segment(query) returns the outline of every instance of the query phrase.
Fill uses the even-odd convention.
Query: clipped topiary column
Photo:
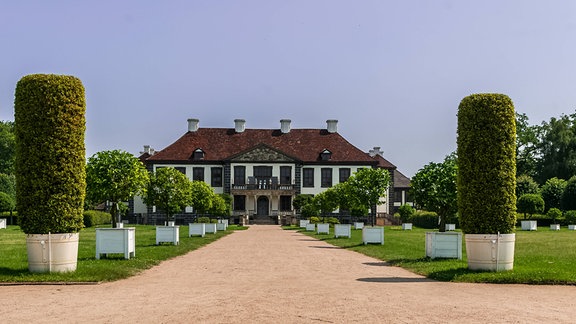
[[[475,94],[464,98],[459,105],[457,139],[458,171],[457,181],[458,201],[461,228],[465,234],[468,260],[468,268],[476,270],[509,270],[513,268],[516,214],[516,197],[515,193],[516,177],[515,151],[516,147],[516,131],[514,106],[510,98],[502,94]]]
[[[17,84],[15,93],[16,179],[16,203],[20,227],[27,235],[29,270],[33,272],[60,272],[76,270],[78,241],[78,232],[83,226],[83,209],[86,185],[85,174],[85,96],[84,87],[78,78],[71,76],[35,74],[23,77]]]

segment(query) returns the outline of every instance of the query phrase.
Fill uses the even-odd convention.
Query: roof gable
[[[293,162],[297,160],[287,155],[264,144],[260,144],[256,146],[229,158],[230,161],[235,162]]]

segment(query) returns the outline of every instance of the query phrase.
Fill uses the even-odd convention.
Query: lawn
[[[576,272],[574,267],[576,263],[576,231],[570,231],[565,227],[558,231],[550,231],[549,228],[539,227],[537,231],[521,231],[518,227],[516,234],[514,269],[510,271],[500,272],[489,272],[471,271],[467,269],[466,252],[464,238],[462,248],[463,260],[449,259],[431,259],[425,257],[425,233],[428,229],[415,228],[410,231],[403,231],[400,226],[385,227],[385,245],[379,245],[372,244],[366,245],[362,244],[361,230],[352,230],[352,238],[341,238],[335,239],[333,234],[327,235],[318,235],[312,232],[302,232],[331,244],[364,254],[436,280],[459,282],[508,283],[576,285]]]
[[[180,226],[180,244],[175,246],[171,244],[162,244],[156,247],[155,232],[155,227],[147,225],[128,225],[136,228],[136,257],[126,261],[121,254],[112,254],[109,258],[95,259],[95,228],[84,228],[80,233],[77,271],[70,273],[36,274],[28,272],[26,245],[26,236],[18,226],[10,226],[6,229],[0,229],[0,282],[98,282],[111,281],[126,278],[158,264],[162,261],[181,255],[210,243],[236,230],[245,228],[230,225],[227,231],[219,231],[215,234],[208,234],[204,237],[188,237],[188,226]]]

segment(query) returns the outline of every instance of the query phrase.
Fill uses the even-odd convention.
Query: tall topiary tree
[[[515,162],[516,142],[516,132],[514,107],[512,101],[508,96],[501,94],[475,94],[464,98],[459,105],[458,116],[457,144],[458,166],[457,184],[459,213],[461,218],[460,224],[464,233],[471,234],[494,234],[499,233],[506,234],[514,232],[516,217],[516,166]]]
[[[17,84],[15,92],[15,120],[16,154],[15,166],[16,182],[16,202],[21,230],[28,234],[67,233],[78,232],[83,226],[83,210],[86,184],[85,171],[85,146],[84,142],[85,124],[85,90],[80,80],[72,76],[37,74],[23,77]]]

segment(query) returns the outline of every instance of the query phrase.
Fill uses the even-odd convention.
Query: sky
[[[243,0],[83,0],[0,0],[0,120],[14,120],[14,90],[19,79],[28,74],[45,73],[73,75],[81,79],[86,89],[86,157],[100,151],[119,149],[138,155],[146,144],[159,151],[187,132],[187,118],[198,118],[200,127],[234,127],[234,119],[245,119],[247,128],[280,129],[280,119],[291,119],[293,128],[326,128],[326,119],[338,119],[338,133],[365,153],[376,146],[381,147],[384,156],[409,178],[429,162],[439,162],[456,149],[457,108],[463,98],[474,93],[504,93],[512,98],[517,112],[526,114],[533,125],[576,111],[576,1],[568,0]]]

